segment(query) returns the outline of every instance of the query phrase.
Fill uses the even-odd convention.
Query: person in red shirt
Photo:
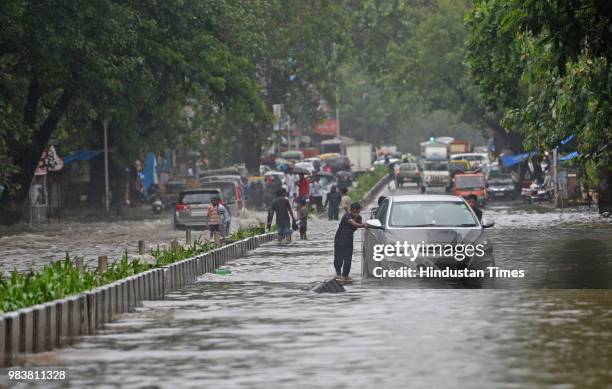
[[[298,185],[299,193],[298,193],[300,201],[302,199],[308,199],[310,195],[310,183],[308,179],[306,178],[304,174],[299,174],[300,180],[299,178]]]

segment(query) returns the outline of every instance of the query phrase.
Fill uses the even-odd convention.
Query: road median
[[[27,354],[48,351],[73,343],[81,336],[94,334],[106,323],[114,321],[120,314],[129,312],[142,305],[142,301],[163,299],[166,294],[194,282],[198,276],[211,272],[231,260],[246,256],[248,251],[274,239],[275,233],[266,233],[258,227],[240,231],[230,236],[232,243],[218,247],[208,243],[193,243],[187,247],[175,245],[165,250],[156,249],[150,252],[157,260],[152,264],[144,264],[137,260],[129,261],[126,255],[108,267],[104,272],[90,271],[79,269],[71,258],[45,266],[41,271],[24,274],[13,271],[9,278],[0,280],[0,308],[5,312],[0,314],[0,367],[19,364]]]

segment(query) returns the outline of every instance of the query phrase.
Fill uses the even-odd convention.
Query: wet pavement
[[[206,387],[215,388],[416,387],[524,388],[528,387],[587,388],[609,387],[612,380],[612,290],[559,290],[530,288],[576,287],[594,281],[600,288],[610,283],[612,225],[593,214],[551,212],[541,213],[521,206],[500,204],[487,207],[484,215],[497,221],[491,232],[498,266],[524,268],[531,276],[518,284],[494,286],[513,288],[500,290],[383,288],[361,285],[357,276],[360,268],[360,245],[356,244],[353,267],[356,280],[343,294],[318,294],[308,291],[318,282],[332,276],[333,236],[337,223],[319,219],[310,223],[309,241],[298,241],[288,246],[268,243],[229,265],[231,275],[204,275],[195,284],[169,295],[165,301],[146,302],[137,312],[124,315],[95,337],[85,337],[73,347],[35,356],[29,363],[41,369],[66,369],[69,379],[63,382],[21,382],[14,387]],[[0,371],[0,385],[8,384],[5,371]],[[578,265],[585,265],[589,271],[575,272]]]

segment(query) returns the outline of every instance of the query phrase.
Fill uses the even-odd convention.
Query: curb
[[[98,287],[90,291],[11,312],[0,314],[0,367],[7,367],[16,364],[27,354],[49,351],[75,343],[82,335],[93,335],[107,323],[114,321],[122,313],[129,312],[142,305],[143,300],[162,300],[167,293],[194,282],[200,275],[211,272],[233,259],[246,256],[248,251],[254,249],[267,242],[274,240],[275,233],[267,233],[235,242],[214,250],[158,268],[152,269],[145,272]]]

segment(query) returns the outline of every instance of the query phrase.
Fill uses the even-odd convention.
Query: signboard
[[[330,135],[337,136],[338,132],[337,120],[333,119],[328,119],[316,126],[313,131],[314,133],[322,135]]]

